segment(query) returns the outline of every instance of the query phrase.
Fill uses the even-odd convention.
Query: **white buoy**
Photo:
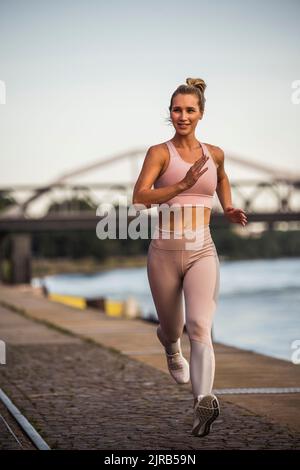
[[[126,318],[131,319],[141,317],[141,311],[139,305],[137,301],[133,296],[129,296],[123,303],[123,307],[122,316]]]

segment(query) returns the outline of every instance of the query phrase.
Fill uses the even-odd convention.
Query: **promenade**
[[[216,371],[214,390],[220,401],[221,413],[208,436],[200,439],[191,435],[193,398],[190,384],[178,385],[169,375],[163,350],[156,337],[156,325],[140,319],[131,320],[109,317],[102,312],[90,308],[79,310],[33,294],[31,289],[0,285],[0,339],[6,342],[6,365],[0,365],[0,387],[22,412],[52,449],[178,449],[182,450],[207,449],[300,449],[300,393],[282,393],[282,389],[289,387],[300,387],[300,365],[215,343]],[[4,431],[0,436],[0,449],[10,448],[9,435]],[[183,354],[189,359],[189,338],[184,334],[182,340]],[[228,393],[228,389],[247,389],[249,393]],[[277,393],[261,393],[265,388]]]

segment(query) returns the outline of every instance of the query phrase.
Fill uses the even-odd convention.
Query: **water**
[[[290,361],[293,352],[292,343],[296,340],[300,340],[300,258],[281,258],[272,260],[220,261],[220,289],[219,300],[214,319],[213,332],[215,341]],[[141,306],[144,318],[151,318],[157,319],[156,311],[153,302],[147,277],[146,267],[140,268],[121,268],[95,274],[65,274],[45,277],[44,282],[49,292],[60,294],[81,296],[87,298],[107,297],[116,300],[123,300],[131,295],[135,297]],[[36,278],[32,280],[34,285],[39,285],[41,280]]]

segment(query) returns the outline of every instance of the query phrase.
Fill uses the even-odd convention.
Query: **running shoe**
[[[192,431],[192,435],[199,437],[204,437],[210,432],[213,421],[216,420],[220,413],[220,408],[219,403],[217,397],[213,394],[209,394],[199,399],[198,399],[194,407],[194,419]]]
[[[173,346],[179,350],[171,354],[167,352],[161,336],[160,325],[157,329],[157,336],[159,340],[164,347],[167,360],[168,369],[171,375],[178,384],[185,384],[189,382],[190,378],[190,374],[189,363],[182,354],[180,343],[180,339],[178,339],[178,343]]]
[[[167,362],[169,371],[171,375],[178,384],[185,384],[189,382],[190,378],[189,364],[182,354],[181,350],[173,354],[168,354],[166,351]]]

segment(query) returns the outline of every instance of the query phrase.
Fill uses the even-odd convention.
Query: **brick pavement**
[[[54,330],[0,306],[1,324],[7,327],[2,329],[2,339],[7,341],[7,365],[1,366],[0,386],[53,449],[100,449],[109,450],[142,449],[163,450],[238,449],[300,449],[300,433],[229,401],[224,397],[220,396],[221,413],[210,434],[202,439],[191,435],[192,417],[192,396],[189,384],[178,385],[165,373],[149,365],[112,350]],[[7,448],[8,443],[0,437],[0,448]]]

